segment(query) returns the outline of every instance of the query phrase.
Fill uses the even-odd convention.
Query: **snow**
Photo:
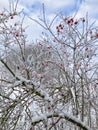
[[[87,126],[86,125],[86,124],[79,119],[69,114],[65,113],[56,112],[56,113],[49,112],[49,113],[40,114],[39,116],[36,116],[32,118],[32,124],[34,124],[38,123],[43,120],[47,120],[47,118],[55,117],[59,117],[64,118],[70,122],[71,122],[77,125],[78,126],[82,126],[80,127],[85,129],[83,130],[92,130]]]

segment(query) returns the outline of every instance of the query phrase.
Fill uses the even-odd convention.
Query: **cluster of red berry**
[[[62,30],[64,29],[64,25],[63,24],[59,24],[56,28],[56,29],[58,33]]]
[[[78,21],[73,19],[74,18],[71,18],[67,19],[69,18],[64,18],[64,22],[65,22],[69,25],[77,25],[78,23]]]

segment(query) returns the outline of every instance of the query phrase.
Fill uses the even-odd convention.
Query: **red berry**
[[[15,17],[12,16],[9,18],[13,19]]]
[[[50,49],[53,47],[51,46],[46,47],[49,49]]]
[[[94,36],[89,37],[92,39],[93,37]]]
[[[61,26],[61,29],[63,29],[63,26]]]
[[[2,17],[3,15],[3,13],[0,14]]]
[[[16,37],[19,37],[19,34],[17,32]]]
[[[73,18],[71,18],[70,21],[73,22],[74,22]]]
[[[88,66],[88,64],[85,65]]]
[[[61,23],[59,26],[60,27],[62,27]]]
[[[89,49],[87,48],[84,50],[87,51]]]
[[[49,110],[52,108],[49,106],[48,109]]]
[[[63,52],[63,54],[66,54],[66,52]]]
[[[55,38],[54,40],[53,38],[53,42],[56,42]]]
[[[69,20],[68,19],[67,24],[70,24],[72,22]]]
[[[61,96],[64,96],[64,94],[61,94]]]
[[[98,34],[96,34],[96,38],[98,38]]]
[[[58,28],[57,32],[59,33],[60,31]]]
[[[48,64],[48,63],[46,63],[45,65],[47,68]]]
[[[17,26],[16,22],[14,25],[15,26]]]
[[[57,25],[56,29],[60,28],[58,27]]]
[[[50,124],[53,126],[55,126],[55,123],[53,122]]]
[[[78,23],[78,21],[75,21],[74,24],[77,25]]]

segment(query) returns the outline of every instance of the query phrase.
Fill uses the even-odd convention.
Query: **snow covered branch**
[[[70,115],[66,113],[44,113],[46,114],[42,114],[38,116],[34,117],[33,116],[32,123],[33,126],[37,124],[38,123],[39,123],[44,120],[55,117],[59,117],[60,119],[64,119],[76,125],[84,130],[91,130],[86,124],[79,119],[74,116]]]

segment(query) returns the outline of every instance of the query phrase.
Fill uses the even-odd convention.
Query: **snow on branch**
[[[66,113],[61,113],[57,112],[59,113],[45,113],[35,117],[33,117],[32,122],[33,127],[34,126],[38,123],[39,123],[44,120],[55,117],[59,117],[60,119],[64,119],[76,125],[84,130],[92,130],[87,126],[86,125],[86,124],[79,119],[73,116]]]
[[[28,89],[32,90],[33,93],[47,101],[48,101],[52,104],[53,103],[53,99],[47,94],[49,93],[47,93],[41,89],[39,88],[41,87],[36,86],[31,80],[27,80],[27,79],[21,76],[15,75],[17,76],[15,76],[17,80],[15,84],[13,85],[15,85],[19,84],[17,85],[21,84],[27,88]]]
[[[18,84],[20,80],[20,83],[24,86],[25,86],[30,89],[33,88],[33,92],[38,96],[39,96],[49,101],[50,102],[52,102],[52,100],[47,93],[46,93],[40,89],[38,90],[36,90],[36,86],[29,80],[26,79],[21,76],[15,75],[14,73],[5,62],[1,59],[2,60],[0,60],[9,71],[13,76],[14,77],[16,77],[16,81],[17,79],[16,84],[18,81]],[[29,84],[30,84],[30,85],[29,86]]]

